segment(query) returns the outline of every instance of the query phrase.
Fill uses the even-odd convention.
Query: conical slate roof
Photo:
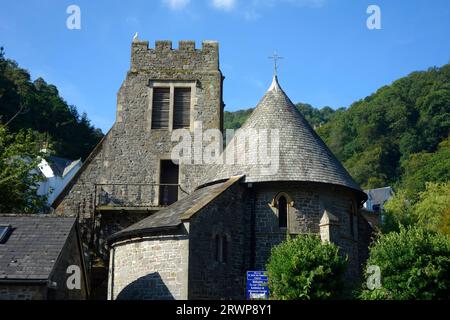
[[[255,128],[260,133],[265,129],[268,133],[278,131],[279,145],[278,170],[268,170],[269,166],[258,159],[256,163],[238,163],[235,155],[235,165],[228,164],[226,160],[221,161],[226,164],[215,164],[207,173],[204,180],[204,184],[209,184],[213,182],[223,180],[236,175],[245,175],[245,182],[290,181],[298,181],[317,182],[345,186],[356,190],[362,193],[362,191],[339,161],[332,153],[290,100],[281,88],[275,75],[272,84],[248,119],[227,146],[224,152],[225,158],[232,159],[228,155],[233,153],[239,157],[245,154],[255,154],[249,146],[248,139],[246,144],[242,136],[250,130]],[[270,154],[270,143],[265,154]],[[258,148],[262,145],[261,140],[258,144]],[[254,139],[250,135],[250,140]]]

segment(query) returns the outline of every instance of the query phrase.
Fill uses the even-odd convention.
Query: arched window
[[[288,204],[285,196],[280,196],[278,199],[277,208],[278,206],[278,214],[279,224],[279,228],[287,228],[288,205]]]
[[[284,192],[278,192],[270,204],[272,208],[276,209],[276,213],[278,217],[278,224],[279,228],[283,229],[287,229],[288,227],[289,216],[290,210],[289,208],[294,206],[294,202],[290,195]]]

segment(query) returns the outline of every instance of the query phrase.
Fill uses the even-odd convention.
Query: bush
[[[407,228],[401,227],[399,232],[393,232],[380,236],[370,249],[370,256],[366,264],[379,266],[381,273],[381,288],[370,290],[364,285],[360,297],[364,299],[393,299],[397,300],[410,299],[450,299],[450,286],[450,237],[424,228],[414,227]]]
[[[450,208],[450,181],[442,183],[436,183],[426,182],[425,190],[419,193],[414,201],[409,200],[406,190],[399,190],[396,195],[387,201],[384,207],[384,220],[382,226],[383,232],[387,233],[391,231],[399,232],[399,226],[418,226],[449,235],[450,223],[448,215]]]
[[[333,244],[322,244],[319,237],[310,235],[302,235],[284,242],[273,248],[267,266],[271,296],[275,299],[285,300],[296,299],[324,299],[336,297],[341,291],[343,282],[342,277],[347,265],[347,258],[340,255],[338,247]]]
[[[47,197],[37,194],[39,184],[44,178],[40,171],[36,169],[41,161],[46,155],[39,151],[39,145],[36,133],[30,130],[22,130],[15,134],[10,134],[5,126],[0,124],[0,212],[5,213],[30,213],[45,212],[47,208],[46,203]]]

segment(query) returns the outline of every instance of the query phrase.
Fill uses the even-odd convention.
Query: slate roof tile
[[[249,145],[242,137],[245,132],[251,129],[259,130],[278,130],[279,136],[279,156],[278,171],[267,173],[267,166],[258,159],[256,164],[243,163],[225,164],[214,164],[203,179],[203,186],[214,182],[223,180],[238,174],[245,175],[245,182],[293,181],[317,182],[344,186],[356,190],[364,200],[367,197],[340,162],[333,154],[287,96],[280,86],[275,75],[272,85],[260,101],[254,111],[236,134],[223,153],[226,155],[234,144],[235,150],[234,155],[252,154]]]
[[[224,191],[233,184],[241,179],[241,176],[236,176],[227,180],[227,181],[204,187],[205,188],[198,189],[191,194],[179,200],[168,207],[163,209],[136,223],[112,235],[108,240],[112,242],[119,238],[125,238],[129,236],[158,230],[164,228],[177,227],[182,223],[183,215],[188,211],[191,215],[214,199],[216,196]]]
[[[60,217],[41,215],[0,215],[0,225],[11,225],[12,229],[7,237],[5,242],[0,244],[0,279],[26,279],[47,280],[62,249],[72,228],[77,218]]]

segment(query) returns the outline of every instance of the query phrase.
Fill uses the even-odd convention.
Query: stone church
[[[219,50],[217,42],[204,40],[200,49],[191,41],[180,41],[176,50],[170,41],[157,41],[153,49],[148,42],[134,39],[131,48],[131,65],[117,96],[116,122],[93,151],[76,175],[52,205],[58,215],[78,216],[94,296],[111,299],[245,299],[245,273],[249,270],[264,270],[272,247],[286,239],[287,235],[317,234],[325,241],[335,242],[350,259],[346,277],[349,282],[358,278],[365,260],[372,229],[360,210],[367,197],[345,169],[298,111],[280,86],[276,76],[247,121],[233,137],[215,163],[209,164],[173,160],[172,151],[177,143],[171,137],[174,130],[183,128],[194,134],[199,122],[203,133],[209,129],[223,130],[223,76],[219,67]],[[276,171],[268,171],[265,164],[241,161],[218,161],[226,157],[252,153],[248,137],[241,137],[249,131],[275,130],[279,141]],[[194,158],[208,147],[201,144],[193,147]]]

